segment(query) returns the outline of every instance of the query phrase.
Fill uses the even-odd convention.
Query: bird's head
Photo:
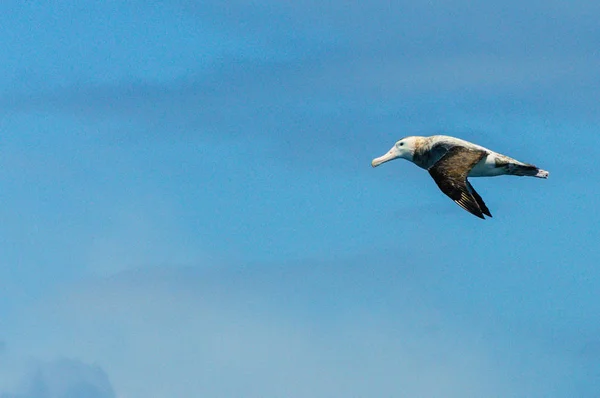
[[[385,154],[377,158],[373,159],[372,164],[373,167],[376,167],[383,163],[399,158],[403,158],[412,162],[414,153],[421,137],[416,137],[412,136],[410,137],[406,137],[396,142],[394,146]]]

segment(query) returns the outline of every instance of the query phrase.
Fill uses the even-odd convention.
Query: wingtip
[[[475,201],[471,202],[466,198],[468,198],[465,194],[461,199],[453,201],[460,206],[462,208],[473,215],[482,219],[485,219],[484,214]]]

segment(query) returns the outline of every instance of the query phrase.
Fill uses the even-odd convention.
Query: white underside
[[[524,164],[514,159],[500,154],[482,146],[460,139],[454,137],[444,136],[436,136],[438,139],[442,139],[464,147],[479,150],[483,150],[489,154],[473,167],[468,175],[470,177],[489,177],[503,175],[507,174],[505,168],[501,167],[496,167],[496,158],[500,158],[505,161],[508,160],[512,163],[519,164]]]
[[[468,175],[470,177],[486,177],[497,176],[506,174],[505,168],[500,167],[496,167],[496,153],[490,153],[473,167]],[[514,161],[518,164],[520,162]]]

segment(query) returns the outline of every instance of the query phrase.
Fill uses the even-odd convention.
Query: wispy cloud
[[[239,51],[186,67],[186,71],[168,81],[132,76],[107,82],[93,77],[57,85],[49,78],[26,90],[5,91],[0,100],[0,109],[6,111],[43,109],[61,111],[99,118],[120,117],[153,126],[170,126],[175,130],[225,135],[264,134],[284,131],[296,135],[311,134],[322,122],[318,117],[346,119],[357,112],[376,120],[382,113],[392,115],[397,125],[406,122],[408,112],[416,119],[424,118],[433,102],[454,109],[476,103],[471,112],[484,111],[489,115],[499,108],[509,113],[518,112],[525,104],[549,117],[559,108],[575,114],[594,115],[598,82],[594,66],[599,62],[585,17],[597,7],[584,1],[572,10],[565,10],[559,2],[541,5],[510,2],[500,7],[485,5],[474,7],[468,2],[437,2],[420,5],[404,2],[391,5],[384,2],[348,5],[334,2],[326,6],[310,2],[295,5],[232,3],[225,9],[218,3],[177,1],[170,5],[192,14],[198,24],[222,21],[215,29],[236,30],[234,37],[242,38],[248,35],[263,37],[265,49],[276,47],[277,38],[288,40],[286,57],[274,57],[263,51],[260,58]],[[297,44],[298,37],[306,37],[302,45]]]
[[[246,396],[251,397],[287,396],[291,397],[372,396],[420,396],[473,397],[524,394],[532,397],[553,395],[565,387],[561,372],[569,366],[565,358],[549,356],[525,340],[509,340],[521,348],[519,353],[503,351],[505,334],[484,337],[477,331],[432,306],[428,292],[418,286],[418,279],[383,266],[367,268],[348,264],[338,267],[320,266],[292,267],[281,266],[203,271],[156,269],[152,271],[130,272],[68,292],[27,314],[27,318],[46,331],[56,329],[64,332],[42,338],[32,327],[17,345],[24,352],[36,352],[45,356],[76,355],[84,361],[95,360],[111,371],[111,378],[117,391],[125,396],[182,396],[202,394],[218,397]],[[44,383],[57,391],[69,385],[74,378],[86,380],[110,396],[106,376],[99,368],[60,362],[43,371],[44,380],[65,380],[57,384]],[[143,377],[160,373],[160,378]],[[36,340],[32,347],[23,345]]]
[[[60,359],[49,362],[37,364],[23,383],[23,391],[15,393],[2,393],[1,398],[66,398],[70,397],[85,398],[115,398],[115,393],[105,372],[98,365],[88,365],[76,360],[66,359]]]

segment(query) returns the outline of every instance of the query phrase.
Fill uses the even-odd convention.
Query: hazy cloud
[[[68,359],[62,359],[39,364],[28,378],[24,382],[24,393],[3,393],[1,398],[115,398],[116,396],[106,373],[98,365],[88,365],[76,360]]]
[[[595,25],[586,16],[598,8],[591,2],[581,2],[566,10],[562,2],[534,3],[508,2],[501,6],[481,4],[476,7],[465,1],[438,1],[415,5],[411,2],[358,4],[302,2],[295,4],[233,2],[226,7],[214,2],[173,1],[164,3],[164,7],[175,15],[181,10],[192,15],[198,26],[208,23],[240,40],[247,36],[263,37],[260,56],[240,52],[186,66],[185,72],[168,80],[154,80],[133,75],[108,82],[89,79],[55,85],[50,79],[24,91],[17,89],[5,91],[0,97],[0,109],[5,112],[43,110],[64,112],[98,120],[112,118],[140,124],[147,135],[168,128],[172,135],[227,137],[251,136],[287,139],[328,136],[332,143],[340,141],[340,136],[330,136],[342,130],[348,136],[368,136],[365,132],[381,128],[438,128],[449,111],[488,117],[522,115],[523,106],[528,106],[530,117],[562,118],[574,115],[592,117],[597,113],[599,79],[595,72],[600,61],[595,51]],[[284,45],[288,56],[276,57],[266,51]],[[437,116],[436,123],[423,123]]]
[[[125,396],[154,397],[204,395],[215,397],[304,397],[393,396],[467,397],[524,395],[531,397],[554,395],[561,391],[568,376],[559,376],[570,361],[557,353],[550,354],[526,339],[506,339],[506,331],[483,332],[488,326],[462,323],[431,303],[432,296],[420,286],[422,278],[407,266],[396,270],[383,266],[364,267],[351,262],[337,266],[326,265],[284,266],[218,269],[202,271],[163,269],[130,272],[82,287],[49,301],[28,316],[46,330],[62,330],[51,339],[51,345],[21,347],[34,352],[77,354],[89,361],[98,360],[109,368],[116,389]],[[39,397],[62,397],[74,388],[84,388],[112,397],[106,376],[100,369],[70,362],[58,362],[37,372],[31,391],[46,391]],[[26,342],[36,341],[37,332],[27,328]]]

